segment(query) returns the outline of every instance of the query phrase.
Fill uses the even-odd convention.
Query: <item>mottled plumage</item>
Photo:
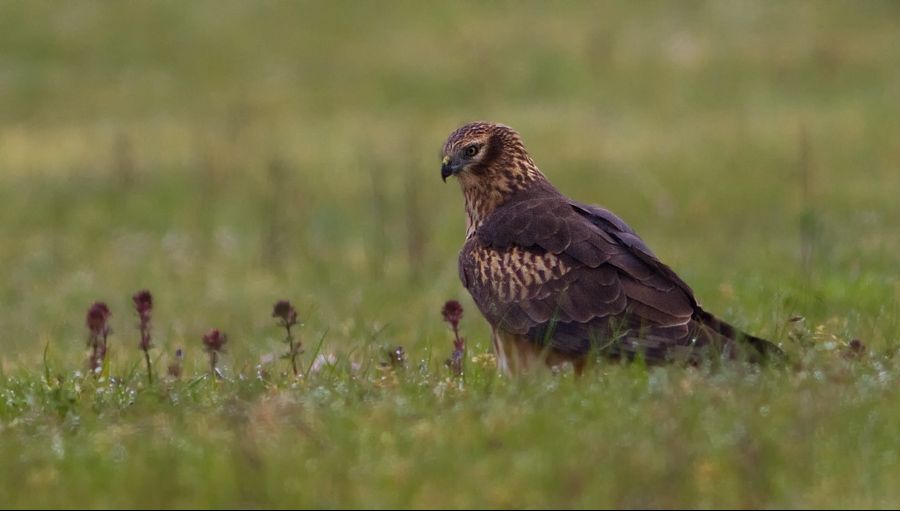
[[[571,360],[579,371],[592,350],[614,358],[640,355],[650,362],[673,360],[697,361],[704,351],[756,360],[781,351],[768,341],[742,333],[700,308],[690,287],[665,265],[624,222],[609,211],[570,200],[553,187],[533,162],[516,131],[494,123],[471,123],[452,133],[443,147],[442,178],[457,176],[463,192],[467,218],[466,240],[459,257],[460,278],[492,328],[498,363],[507,371],[522,371],[542,357],[549,365]]]

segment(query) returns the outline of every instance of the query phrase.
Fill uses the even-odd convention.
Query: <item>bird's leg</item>
[[[500,333],[495,330],[492,333],[492,344],[498,370],[505,375],[510,375],[511,373],[506,352],[503,345],[504,344],[501,338]]]
[[[575,375],[579,377],[584,373],[585,368],[587,364],[588,356],[583,357],[572,360],[573,367]]]
[[[549,348],[543,348],[524,336],[495,331],[492,336],[493,346],[498,368],[504,374],[510,376],[516,376],[524,374],[535,368],[546,367],[550,369],[563,366],[567,363],[571,363],[576,375],[580,376],[586,368],[588,357],[567,357]]]
[[[545,365],[552,366],[551,353],[547,353],[539,346],[525,336],[513,334],[500,334],[500,346],[505,353],[505,357],[511,373],[517,375],[524,374],[535,368],[539,368]]]
[[[493,344],[498,368],[504,375],[517,376],[525,373],[540,360],[540,352],[526,337],[495,330],[493,337]]]

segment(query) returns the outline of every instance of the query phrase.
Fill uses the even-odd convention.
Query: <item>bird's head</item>
[[[443,146],[442,154],[441,177],[445,180],[452,175],[458,177],[465,188],[468,185],[484,185],[492,181],[500,184],[509,180],[522,181],[538,171],[528,154],[518,133],[510,127],[501,124],[486,122],[474,122],[465,125],[452,132]]]
[[[546,181],[528,154],[518,133],[510,127],[500,124],[485,122],[475,122],[464,125],[449,135],[443,147],[442,154],[441,175],[444,180],[453,175],[458,179],[464,195],[467,215],[467,224],[470,229],[479,226],[491,212],[519,190],[527,188],[534,181]]]

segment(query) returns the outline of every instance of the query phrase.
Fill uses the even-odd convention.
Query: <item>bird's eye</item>
[[[465,156],[470,158],[475,156],[478,152],[479,149],[477,145],[469,145],[464,151]]]

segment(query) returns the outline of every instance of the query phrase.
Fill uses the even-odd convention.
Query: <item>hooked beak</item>
[[[459,170],[460,166],[452,161],[450,156],[445,156],[442,161],[441,172],[441,176],[444,182],[446,182],[446,179],[451,176],[456,174]]]

